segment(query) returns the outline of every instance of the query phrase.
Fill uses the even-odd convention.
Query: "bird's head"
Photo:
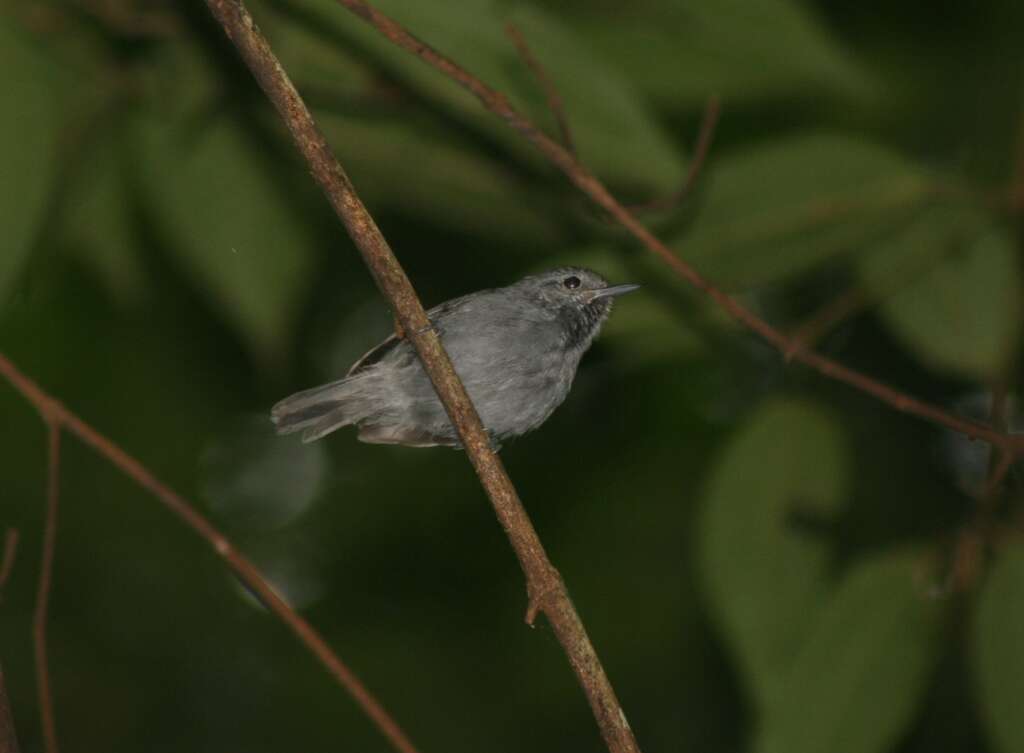
[[[566,329],[567,343],[570,347],[586,347],[597,334],[610,312],[614,298],[637,289],[639,285],[632,284],[610,285],[606,279],[592,270],[576,267],[564,267],[526,278],[519,283],[531,297],[536,296],[544,308],[552,311]]]

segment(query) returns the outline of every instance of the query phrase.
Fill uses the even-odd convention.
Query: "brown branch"
[[[48,432],[47,499],[41,565],[33,624],[33,635],[39,704],[45,751],[49,753],[57,753],[56,727],[51,690],[46,641],[48,611],[56,540],[59,494],[60,452],[61,427],[59,421],[52,419],[47,422]]]
[[[988,425],[958,417],[810,350],[795,346],[791,339],[714,285],[679,257],[652,233],[622,204],[612,196],[605,186],[565,149],[547,136],[512,106],[505,95],[487,85],[453,61],[410,33],[403,27],[362,0],[336,0],[376,29],[396,45],[410,52],[476,96],[485,108],[498,116],[530,142],[580,190],[606,211],[645,247],[669,266],[673,272],[713,300],[739,323],[768,342],[782,354],[792,353],[792,359],[802,363],[825,376],[844,383],[879,400],[895,409],[1016,453],[1024,452],[1024,438],[997,431]]]
[[[49,424],[56,423],[78,438],[153,495],[177,517],[206,541],[247,588],[258,597],[268,610],[285,624],[358,704],[399,753],[418,753],[416,748],[395,721],[352,671],[341,660],[313,627],[280,597],[255,566],[243,555],[204,517],[188,502],[159,480],[137,460],[71,412],[17,369],[12,362],[0,352],[0,373],[27,399],[33,404]]]
[[[628,205],[629,211],[646,211],[671,209],[680,205],[691,192],[702,170],[708,156],[720,114],[720,99],[716,96],[711,96],[706,104],[700,128],[687,174],[682,185],[675,192],[664,197],[641,203]]]
[[[544,92],[548,107],[556,121],[563,146],[573,155],[577,154],[563,101],[558,90],[553,81],[540,63],[532,53],[522,33],[515,24],[508,22],[505,27],[506,34],[514,44],[518,53],[539,83]]]
[[[518,558],[526,577],[531,615],[537,611],[545,613],[586,694],[608,748],[615,753],[638,753],[639,749],[609,681],[559,575],[547,557],[542,544],[498,456],[492,451],[490,441],[470,400],[402,268],[312,118],[306,106],[240,0],[207,0],[208,5],[282,118],[313,175],[349,233],[417,353],[452,422]]]
[[[6,687],[2,666],[0,666],[0,753],[20,753],[16,735],[10,703]]]
[[[19,535],[18,530],[14,528],[9,528],[5,533],[2,559],[0,559],[0,598],[6,584],[10,577],[16,557]]]

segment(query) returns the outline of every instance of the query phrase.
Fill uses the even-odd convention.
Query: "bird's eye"
[[[568,289],[575,289],[579,287],[581,283],[580,279],[575,276],[571,276],[564,279],[563,282],[564,287]]]

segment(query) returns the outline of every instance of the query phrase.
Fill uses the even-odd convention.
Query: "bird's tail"
[[[358,390],[353,389],[358,378],[350,377],[293,394],[274,405],[271,411],[271,419],[280,435],[302,431],[302,442],[312,442],[344,426],[355,423],[364,417],[361,407],[362,403]]]

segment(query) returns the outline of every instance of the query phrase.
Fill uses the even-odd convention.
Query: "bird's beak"
[[[593,291],[589,298],[590,301],[608,297],[616,297],[634,291],[641,286],[637,284],[622,284],[599,289]]]

